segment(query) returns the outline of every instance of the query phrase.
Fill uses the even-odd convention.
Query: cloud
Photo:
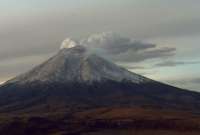
[[[168,80],[166,81],[172,84],[181,85],[187,85],[198,84],[198,86],[200,82],[200,78],[199,77],[195,77],[193,78],[188,78],[180,79],[172,80],[174,79],[170,80]]]
[[[187,89],[200,92],[199,86],[200,82],[200,78],[198,77],[184,77],[186,78],[181,78],[166,80],[164,81],[172,85],[182,88],[187,88]]]
[[[60,49],[69,48],[75,47],[77,44],[76,42],[69,38],[68,38],[64,40],[61,45]]]
[[[159,63],[155,64],[155,67],[173,67],[181,65],[195,64],[199,64],[200,62],[200,61],[184,62],[186,61],[166,61]]]
[[[3,81],[5,81],[9,79],[14,77],[15,76],[28,71],[37,65],[39,65],[39,64],[47,59],[53,55],[54,54],[45,54],[41,55],[38,55],[22,57],[17,57],[9,60],[1,61],[0,66],[0,82]]]
[[[175,50],[177,49],[173,48],[163,48],[157,49],[155,48],[151,50],[147,50],[145,49],[140,51],[136,51],[132,50],[133,51],[128,50],[127,52],[114,56],[113,57],[114,60],[117,61],[135,62],[139,62],[152,59],[156,59],[159,58],[159,59],[168,57],[176,55],[175,54]]]
[[[142,43],[138,41],[133,41],[129,38],[123,37],[117,34],[110,32],[102,32],[104,33],[96,34],[92,35],[87,38],[88,39],[83,39],[81,42],[81,44],[86,46],[90,48],[97,48],[106,50],[109,53],[115,54],[127,52],[129,50],[137,51],[142,50],[148,49],[149,48],[153,48],[157,46],[153,44],[148,44]]]
[[[150,59],[160,58],[164,58],[169,57],[175,55],[176,48],[158,48],[156,44],[147,43],[135,40],[133,40],[130,38],[121,36],[117,34],[110,32],[102,32],[104,33],[96,34],[92,35],[87,38],[80,41],[80,44],[87,47],[90,50],[96,53],[114,61],[119,62],[123,61],[124,62],[139,62]]]
[[[192,83],[198,83],[199,84],[200,82],[200,78],[195,78],[189,81]]]
[[[126,66],[122,65],[120,65],[127,69],[131,70],[136,69],[141,69],[139,70],[147,69],[147,67],[141,66],[134,66],[124,65]]]

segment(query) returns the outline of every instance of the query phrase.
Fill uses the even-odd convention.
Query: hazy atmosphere
[[[200,84],[200,31],[200,18],[199,14],[200,10],[200,1],[194,0],[128,0],[38,0],[0,0],[0,84],[13,77],[29,70],[42,62],[59,51],[61,45],[81,45],[85,46],[93,52],[98,54],[134,72],[156,80],[177,86],[183,88],[194,90],[199,90]]]

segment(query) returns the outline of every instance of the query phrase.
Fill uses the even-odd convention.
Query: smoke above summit
[[[77,44],[76,42],[69,38],[65,39],[62,43],[60,47],[60,49],[69,48],[75,47]]]
[[[104,57],[105,58],[118,62],[139,62],[150,59],[160,58],[164,58],[169,57],[175,55],[176,48],[162,47],[164,48],[158,48],[156,44],[142,42],[140,41],[134,40],[130,38],[121,36],[122,35],[110,32],[104,32],[102,33],[90,35],[89,37],[79,40],[78,42],[68,38],[64,40],[61,46],[61,49],[66,48],[70,48],[79,45],[86,47],[91,53],[94,53]]]

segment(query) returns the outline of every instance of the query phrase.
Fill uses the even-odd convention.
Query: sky
[[[194,0],[113,0],[28,0],[0,0],[0,84],[5,81],[29,70],[42,62],[59,51],[60,46],[65,39],[69,39],[80,44],[86,45],[87,47],[119,65],[123,66],[129,70],[153,79],[179,87],[192,90],[200,91],[200,38],[200,7],[199,9],[200,1]]]

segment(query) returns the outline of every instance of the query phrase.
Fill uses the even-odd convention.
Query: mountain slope
[[[105,80],[111,80],[119,82],[123,80],[125,80],[130,81],[134,83],[147,82],[151,80],[130,72],[122,68],[115,65],[115,64],[111,63],[104,59],[94,54],[90,54],[84,47],[80,46],[78,46],[71,48],[67,49],[63,49],[55,56],[49,59],[49,60],[35,68],[29,72],[22,75],[13,79],[7,83],[30,83],[35,81],[46,82],[60,82],[64,83],[71,82],[95,82],[95,81],[99,82]]]
[[[62,49],[59,53],[42,64],[36,67],[30,71],[15,78],[7,82],[2,86],[0,88],[0,112],[25,111],[37,112],[41,110],[44,112],[47,111],[47,112],[53,108],[59,110],[72,109],[84,109],[88,108],[121,106],[125,107],[142,106],[171,109],[192,111],[199,112],[200,104],[200,94],[196,92],[187,91],[157,82],[128,71],[94,54],[90,54],[87,49],[81,46],[76,46],[69,49]]]

